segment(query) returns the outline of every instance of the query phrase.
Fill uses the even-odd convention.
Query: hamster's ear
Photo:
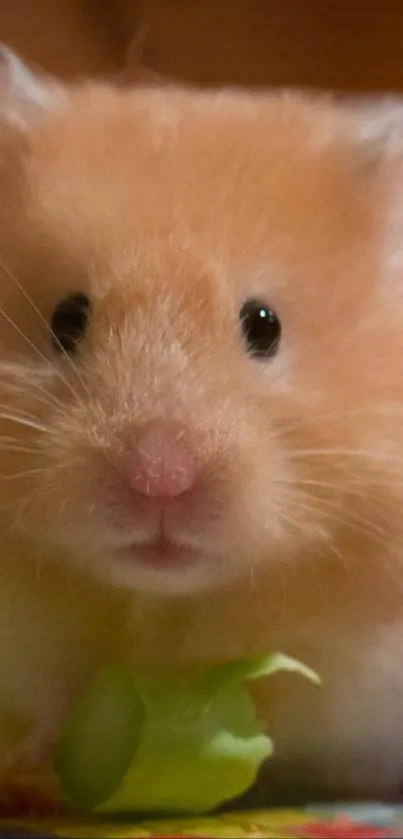
[[[45,112],[57,108],[64,99],[63,88],[57,82],[38,75],[26,66],[21,59],[6,46],[0,44],[0,122],[6,122],[21,128],[28,127],[38,117]]]
[[[375,241],[381,244],[379,254],[385,269],[384,277],[385,289],[389,288],[392,294],[392,300],[396,301],[397,289],[400,297],[403,290],[403,103],[403,97],[372,97],[351,103],[351,112],[349,116],[353,121],[349,126],[349,132],[352,127],[356,171],[362,181],[375,190],[368,194],[376,221]]]
[[[377,168],[383,161],[403,157],[403,97],[372,96],[357,98],[350,98],[340,103],[347,113],[350,121],[353,142],[358,154],[358,158],[364,169]]]

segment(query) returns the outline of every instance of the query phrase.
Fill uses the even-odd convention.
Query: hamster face
[[[162,594],[190,593],[285,564],[308,563],[313,555],[342,561],[347,546],[362,538],[388,549],[401,517],[403,482],[401,402],[403,395],[403,305],[399,296],[399,254],[388,241],[386,231],[388,166],[382,175],[367,159],[346,120],[327,105],[292,96],[187,93],[172,90],[124,92],[88,87],[70,93],[66,104],[25,130],[8,127],[0,138],[0,177],[4,199],[0,211],[1,305],[1,516],[11,533],[23,533],[56,557],[115,585]]]

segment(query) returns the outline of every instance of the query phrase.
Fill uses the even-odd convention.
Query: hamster
[[[29,733],[3,750],[2,766],[21,770],[49,759],[68,705],[100,663],[117,662],[172,668],[195,662],[205,663],[278,649],[302,659],[322,675],[322,691],[286,675],[256,689],[256,705],[277,746],[262,782],[268,794],[275,786],[342,795],[393,795],[403,781],[403,320],[402,108],[398,103],[360,115],[329,101],[296,93],[199,92],[173,88],[127,90],[91,83],[65,88],[35,77],[5,50],[0,66],[0,314],[0,441],[0,710],[17,715]]]

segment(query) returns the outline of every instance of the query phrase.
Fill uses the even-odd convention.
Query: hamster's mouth
[[[99,575],[126,589],[137,591],[143,591],[171,596],[190,594],[210,588],[226,584],[238,569],[240,565],[226,563],[222,555],[206,550],[203,546],[193,545],[183,541],[174,541],[158,534],[158,537],[142,543],[138,541],[117,548],[97,566]]]
[[[181,545],[165,540],[158,540],[148,543],[136,544],[127,548],[123,549],[122,553],[125,558],[140,565],[159,570],[173,570],[185,568],[196,564],[200,559],[200,553],[190,547]]]

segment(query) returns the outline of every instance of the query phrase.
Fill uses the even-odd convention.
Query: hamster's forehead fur
[[[221,242],[225,231],[225,212],[231,212],[231,228],[235,234],[249,230],[253,238],[273,225],[273,233],[294,210],[305,236],[312,236],[311,223],[316,222],[315,239],[319,248],[318,205],[326,201],[333,207],[332,224],[339,224],[344,236],[350,228],[359,195],[353,176],[354,154],[333,111],[324,105],[293,96],[249,96],[240,94],[199,94],[177,91],[141,91],[126,93],[91,88],[72,95],[68,107],[44,122],[31,136],[31,178],[40,178],[43,207],[56,221],[61,211],[70,212],[73,220],[79,215],[90,227],[109,226],[117,213],[123,242],[125,234],[130,242],[132,229],[143,224],[164,232],[183,223],[202,232],[215,230]],[[63,215],[63,227],[71,220]],[[345,215],[352,203],[349,220]],[[362,217],[362,205],[356,215]]]
[[[90,263],[108,265],[109,271],[97,273],[98,292],[107,275],[114,283],[137,270],[136,284],[153,283],[147,262],[166,262],[167,281],[173,284],[183,282],[183,272],[174,272],[171,260],[189,262],[189,253],[199,266],[225,266],[226,281],[244,293],[246,282],[267,293],[267,281],[275,302],[277,291],[294,295],[292,276],[297,268],[304,295],[317,297],[318,276],[332,261],[332,271],[363,257],[362,244],[379,238],[375,195],[376,179],[366,172],[366,155],[352,137],[351,124],[325,101],[296,94],[252,95],[238,92],[204,93],[175,89],[122,91],[100,86],[85,86],[70,93],[64,105],[44,116],[22,139],[18,147],[20,176],[12,181],[12,192],[19,191],[12,220],[11,238],[17,237],[21,259],[37,259],[42,250],[66,255],[84,277]],[[371,272],[361,271],[349,296],[359,294],[361,281],[368,287]],[[6,212],[7,244],[10,239],[10,200]],[[45,274],[49,265],[39,266]]]
[[[164,233],[182,225],[225,243],[231,232],[235,241],[244,233],[253,245],[272,228],[273,235],[291,219],[301,230],[301,238],[315,241],[317,248],[326,247],[326,222],[332,227],[332,235],[353,236],[365,221],[365,178],[360,178],[358,153],[349,141],[346,125],[326,103],[311,101],[301,96],[249,96],[235,93],[217,94],[144,90],[128,93],[93,87],[71,94],[67,106],[58,113],[50,113],[30,135],[25,172],[31,182],[31,193],[44,220],[76,236],[84,222],[86,239],[91,231],[108,231],[115,218],[123,244],[129,245],[135,229],[142,227]],[[318,210],[327,202],[326,217]],[[225,216],[231,212],[231,227]]]

